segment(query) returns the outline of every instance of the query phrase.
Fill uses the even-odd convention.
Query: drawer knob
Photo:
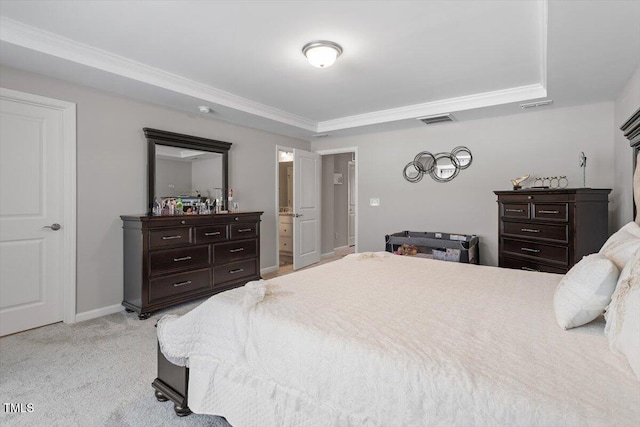
[[[539,210],[538,213],[545,214],[559,214],[559,211],[557,210]]]
[[[181,220],[181,224],[186,224],[186,221],[185,220]]]
[[[243,267],[238,269],[230,270],[229,272],[230,274],[234,274],[239,273],[244,271]]]
[[[219,235],[222,233],[218,231],[219,232],[209,232],[205,233],[205,236],[212,236]]]
[[[249,232],[253,230],[250,228],[246,228],[248,229],[239,229],[238,232],[240,233],[245,232]]]
[[[187,281],[176,283],[173,284],[173,287],[179,287],[191,284],[193,282],[189,280]]]
[[[523,232],[538,233],[540,232],[540,230],[536,229],[525,228],[521,228],[522,233]]]
[[[505,209],[506,212],[513,212],[522,213],[525,211],[522,209]]]
[[[530,200],[534,199],[534,196],[533,196],[529,195],[531,196],[526,197]]]
[[[522,266],[524,267],[521,267],[522,270],[529,271],[539,272],[541,270],[537,269],[536,269],[528,267]]]
[[[244,248],[235,248],[237,249],[233,249],[229,250],[230,253],[234,253],[244,251]]]
[[[187,261],[192,259],[192,257],[190,256],[185,256],[187,257],[175,258],[173,260],[174,262]]]
[[[541,251],[537,249],[525,248],[527,247],[522,247],[521,250],[522,251],[534,253],[538,253]]]
[[[180,235],[176,235],[172,236],[162,236],[162,240],[168,240],[179,239],[183,237]]]

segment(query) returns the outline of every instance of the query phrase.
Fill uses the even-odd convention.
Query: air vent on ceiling
[[[542,100],[544,101],[531,102],[533,103],[520,104],[520,107],[523,109],[535,108],[538,107],[545,106],[549,105],[553,103],[553,100]]]
[[[455,121],[455,119],[451,114],[447,113],[447,114],[436,115],[432,116],[422,117],[417,119],[428,125],[440,123],[449,122]]]

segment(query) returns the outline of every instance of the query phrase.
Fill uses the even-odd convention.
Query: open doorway
[[[277,161],[276,170],[276,206],[278,231],[277,236],[277,256],[278,264],[276,274],[279,275],[318,263],[321,259],[321,230],[320,223],[321,219],[320,204],[321,182],[321,156],[315,153],[299,149],[276,146]]]
[[[335,259],[357,251],[357,152],[355,148],[346,148],[337,150],[317,151],[322,157],[322,238],[321,243],[323,259]]]
[[[279,251],[278,268],[283,269],[292,268],[293,262],[293,181],[294,177],[293,170],[293,152],[279,149],[278,154],[278,223]]]

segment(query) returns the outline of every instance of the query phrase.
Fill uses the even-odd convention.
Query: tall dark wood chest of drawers
[[[122,303],[128,310],[137,312],[140,318],[147,318],[151,312],[236,287],[260,278],[260,217],[263,212],[244,212],[229,214],[166,216],[122,216],[124,235],[124,299]]]
[[[584,256],[599,251],[608,236],[608,195],[611,189],[598,189],[580,188],[551,190],[543,189],[533,189],[513,191],[494,191],[498,197],[499,213],[499,266],[509,268],[557,273],[565,273]]]

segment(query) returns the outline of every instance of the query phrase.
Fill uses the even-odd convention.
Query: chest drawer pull
[[[541,270],[536,269],[523,266],[524,267],[521,267],[522,270],[529,271],[533,271],[538,272]]]
[[[244,269],[242,268],[237,269],[229,270],[229,272],[230,274],[234,274],[239,273],[244,271]]]
[[[205,233],[205,236],[212,236],[219,235],[222,233],[218,231],[219,232],[209,232]]]
[[[174,262],[187,261],[192,259],[192,257],[190,256],[185,256],[187,257],[175,258],[173,260]]]
[[[522,228],[521,229],[522,232],[538,233],[541,231],[537,229]]]
[[[230,253],[234,253],[244,251],[244,248],[236,248],[238,249],[233,249],[229,250]]]
[[[541,251],[537,249],[534,249],[522,247],[521,250],[522,251],[534,253],[538,253]]]
[[[187,281],[176,283],[173,284],[173,287],[179,287],[191,284],[192,282],[193,281],[189,280]]]
[[[238,229],[237,232],[249,232],[253,230],[251,228],[247,228],[245,229]]]
[[[162,240],[168,240],[179,239],[183,237],[180,235],[176,235],[172,236],[162,236]]]
[[[547,214],[559,214],[559,211],[557,210],[539,210],[538,213]]]
[[[508,208],[504,210],[507,212],[513,212],[522,213],[525,211],[522,209],[510,209]]]

